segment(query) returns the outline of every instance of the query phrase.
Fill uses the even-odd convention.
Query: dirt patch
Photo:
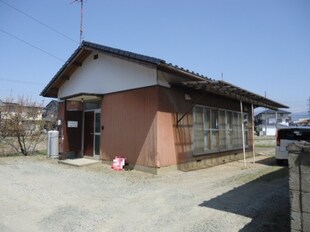
[[[245,169],[242,162],[234,162],[211,168],[189,172],[176,171],[160,175],[153,175],[135,171],[113,171],[109,166],[101,164],[82,168],[71,167],[59,164],[54,160],[49,160],[41,156],[36,157],[9,157],[0,159],[0,231],[151,231],[277,231],[289,231],[289,202],[287,168],[277,167],[270,160],[267,165],[262,161],[273,157],[265,156],[257,157],[257,164],[252,164],[249,159]]]

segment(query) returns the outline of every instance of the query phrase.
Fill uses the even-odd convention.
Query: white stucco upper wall
[[[127,90],[144,87],[156,85],[157,81],[156,69],[151,67],[145,66],[101,53],[97,54],[99,55],[98,59],[93,59],[94,53],[92,53],[83,63],[83,65],[76,70],[71,76],[69,80],[64,83],[60,88],[58,94],[58,98],[62,98],[82,93],[106,94],[109,93]]]

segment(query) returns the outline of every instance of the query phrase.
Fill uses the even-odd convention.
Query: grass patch
[[[269,144],[256,144],[255,147],[258,148],[275,148],[275,145]]]

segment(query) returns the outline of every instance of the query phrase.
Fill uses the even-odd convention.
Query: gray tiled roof
[[[81,45],[77,48],[60,69],[52,79],[42,91],[40,95],[44,96],[45,94],[54,82],[63,72],[76,57],[79,53],[81,51],[84,49],[92,49],[113,55],[133,60],[140,62],[148,63],[156,66],[163,65],[189,74],[195,76],[202,78],[205,78],[210,79],[205,76],[200,74],[178,66],[171,63],[167,63],[165,60],[132,52],[124,50],[118,49],[87,41],[82,41]]]
[[[41,93],[42,96],[55,97],[57,93],[53,91],[58,88],[62,81],[66,79],[66,70],[72,70],[72,66],[77,65],[85,59],[89,55],[92,50],[98,51],[118,57],[122,59],[126,59],[140,63],[150,64],[156,66],[158,69],[168,71],[187,78],[173,84],[178,84],[188,88],[213,92],[217,94],[244,101],[251,103],[257,106],[261,106],[273,109],[282,108],[289,108],[286,106],[281,104],[233,85],[227,82],[221,81],[217,81],[200,74],[167,62],[165,60],[157,58],[110,47],[86,41],[83,41],[81,44],[62,67],[44,89]]]
[[[135,60],[153,64],[156,65],[166,65],[173,68],[177,69],[181,71],[189,73],[189,74],[204,78],[208,78],[207,77],[203,75],[178,66],[179,65],[173,65],[172,63],[168,63],[163,59],[157,58],[136,53],[124,50],[114,48],[94,43],[86,41],[82,41],[81,48],[90,48],[95,49],[102,52],[129,58]]]
[[[159,59],[157,58],[139,54],[123,50],[110,47],[94,43],[86,41],[83,41],[81,45],[81,48],[85,47],[88,48],[92,48],[103,52],[130,58],[133,59],[145,62],[150,63],[157,65],[161,63],[166,63],[163,59]]]

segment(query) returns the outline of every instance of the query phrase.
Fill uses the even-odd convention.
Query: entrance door
[[[100,113],[100,109],[98,110],[99,109],[96,110],[84,111],[84,155],[89,156],[99,156],[100,152],[100,140],[101,132]]]
[[[68,149],[66,152],[66,158],[73,158],[80,157],[82,148],[81,144],[82,138],[82,115],[83,117],[82,111],[66,111],[66,124],[68,125],[64,125],[67,127]]]
[[[93,156],[94,134],[94,111],[86,111],[88,112],[84,112],[84,155],[89,156]]]

